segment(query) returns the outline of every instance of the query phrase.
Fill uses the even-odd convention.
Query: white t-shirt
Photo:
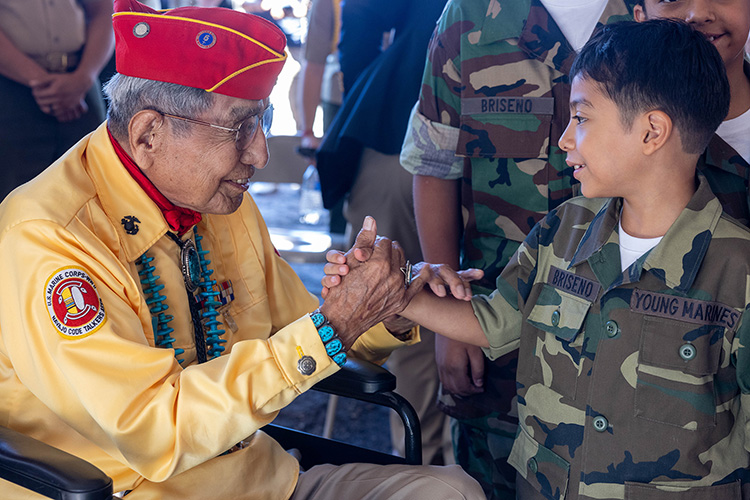
[[[738,117],[722,122],[717,131],[718,135],[738,152],[746,162],[750,163],[750,109]]]
[[[624,271],[641,256],[654,247],[661,241],[663,237],[651,238],[639,238],[631,236],[625,232],[620,221],[619,226],[620,253],[621,261],[621,270]]]
[[[580,51],[590,37],[609,0],[540,0],[561,30],[563,34],[576,52]]]

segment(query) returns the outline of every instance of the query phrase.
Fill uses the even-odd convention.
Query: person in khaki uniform
[[[655,20],[612,24],[598,31],[582,50],[571,68],[570,122],[558,143],[585,196],[566,201],[536,225],[497,280],[493,294],[474,296],[469,304],[420,292],[402,314],[448,337],[481,346],[491,359],[519,347],[517,382],[519,430],[508,461],[516,469],[518,499],[650,499],[750,499],[750,441],[748,437],[750,306],[750,230],[724,212],[704,175],[695,172],[700,156],[729,109],[730,88],[719,53],[703,35],[680,21]]]
[[[0,204],[0,256],[3,262],[3,288],[0,308],[0,421],[7,426],[94,463],[113,479],[115,491],[126,491],[128,499],[481,498],[481,488],[457,467],[319,466],[300,474],[298,461],[258,428],[273,420],[278,411],[355,354],[381,363],[393,348],[419,340],[410,322],[393,317],[430,274],[420,272],[411,288],[404,287],[402,251],[388,240],[375,238],[375,222],[370,218],[360,240],[377,245],[376,262],[360,271],[358,280],[329,295],[321,307],[275,250],[247,187],[255,169],[265,167],[268,157],[263,127],[270,126],[268,97],[284,62],[284,35],[275,26],[256,16],[225,9],[185,7],[160,14],[132,0],[116,0],[114,20],[118,74],[108,83],[109,119],[36,178]],[[0,498],[27,498],[28,494],[9,484],[0,484]],[[453,283],[463,291],[463,281],[454,275]]]

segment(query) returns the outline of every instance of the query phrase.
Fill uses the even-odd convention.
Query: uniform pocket
[[[700,487],[682,487],[633,483],[625,482],[625,500],[742,500],[740,481],[735,482],[721,485]]]
[[[547,159],[551,128],[552,114],[493,113],[465,114],[461,116],[461,123],[456,154],[460,156],[475,158],[516,158],[529,159],[534,158]],[[551,98],[537,98],[542,99],[554,100]]]
[[[541,445],[528,435],[525,429],[521,426],[512,448],[508,461],[527,481],[532,486],[547,499],[562,499],[566,497],[569,476],[570,464],[555,453]]]
[[[714,375],[718,372],[724,328],[716,325],[697,325],[659,317],[645,316],[643,326],[640,348],[635,403],[635,415],[642,418],[694,430],[716,426],[716,399],[714,383]]]
[[[589,301],[572,294],[544,284],[539,296],[526,321],[539,330],[539,336],[534,349],[534,368],[532,372],[533,381],[520,381],[526,383],[540,383],[567,397],[574,398],[581,359],[581,348],[583,344],[583,324],[591,305]]]

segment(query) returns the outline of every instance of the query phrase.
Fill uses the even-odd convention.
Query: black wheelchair
[[[350,358],[342,370],[314,386],[313,390],[355,399],[391,408],[398,413],[405,426],[405,458],[399,457],[271,424],[262,428],[286,449],[297,448],[301,454],[301,465],[305,470],[317,464],[328,463],[336,465],[357,462],[380,464],[421,464],[421,432],[418,418],[413,408],[403,397],[394,392],[396,385],[396,378],[384,368],[370,363]],[[0,427],[0,478],[50,498],[61,500],[108,500],[113,498],[113,481],[100,470],[88,462],[6,427]]]

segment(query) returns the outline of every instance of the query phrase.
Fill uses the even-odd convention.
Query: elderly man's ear
[[[142,110],[135,114],[130,121],[129,126],[129,136],[128,140],[129,152],[131,156],[142,170],[147,170],[153,162],[155,153],[159,152],[166,137],[164,126],[164,117],[158,112],[151,110]]]

